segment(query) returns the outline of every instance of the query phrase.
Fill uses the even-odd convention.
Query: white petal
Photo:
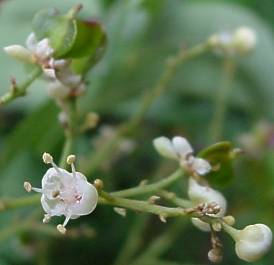
[[[37,43],[37,44],[35,48],[35,52],[36,56],[42,60],[47,59],[53,55],[54,50],[50,47],[48,39],[44,39]]]
[[[210,203],[214,202],[216,203],[220,206],[221,210],[220,211],[216,216],[220,217],[224,216],[224,215],[226,211],[226,204],[227,206],[226,200],[224,197],[220,192],[213,189],[209,187],[200,185],[197,181],[192,178],[189,178],[189,182],[188,195],[192,202],[196,204],[205,203]]]
[[[34,63],[32,55],[30,51],[24,47],[20,45],[13,45],[5,47],[4,46],[4,51],[9,55],[17,60],[22,62],[25,63]]]
[[[84,175],[78,172],[76,172],[77,180],[77,190],[82,194],[82,198],[79,203],[73,204],[70,208],[72,215],[87,215],[91,213],[96,208],[98,200],[98,194],[96,189],[93,185],[86,181],[86,179]]]
[[[28,37],[26,41],[26,45],[27,47],[30,51],[34,52],[37,44],[37,40],[35,34],[32,32]]]
[[[205,160],[200,158],[194,158],[193,162],[192,163],[192,169],[198,173],[200,175],[204,175],[208,173],[211,169],[211,167],[208,161]]]
[[[172,143],[167,137],[159,137],[153,140],[153,144],[155,148],[158,152],[160,154],[165,157],[173,159],[178,159],[176,152]]]
[[[198,218],[191,218],[191,220],[194,226],[198,228],[200,230],[204,232],[210,232],[211,230],[210,225],[207,223],[202,221]]]
[[[57,216],[66,215],[67,213],[67,211],[65,203],[58,201],[60,200],[54,199],[49,199],[43,194],[41,197],[41,203],[44,210],[44,211],[52,216]]]
[[[185,138],[177,136],[173,138],[172,141],[174,148],[176,151],[178,155],[180,155],[181,158],[184,159],[186,158],[186,156],[193,153],[193,149],[192,148],[188,141]]]

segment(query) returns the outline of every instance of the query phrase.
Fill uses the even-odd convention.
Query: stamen
[[[57,225],[57,229],[61,234],[65,234],[66,233],[66,229],[62,224],[58,224],[60,225]]]
[[[24,182],[24,187],[27,192],[31,192],[32,188],[32,186],[30,182]]]
[[[49,164],[53,163],[53,158],[50,154],[45,152],[42,157],[43,161],[45,164]]]
[[[74,163],[76,159],[76,156],[74,155],[69,155],[67,158],[67,164],[71,165],[71,168],[74,179],[76,176],[76,171]]]
[[[71,214],[68,215],[68,217],[67,215],[63,224],[63,227],[65,227],[70,219],[71,218]]]
[[[50,154],[45,152],[42,157],[43,160],[45,164],[51,164],[56,171],[60,174],[61,174],[61,172],[57,165],[54,163],[53,158]]]
[[[40,193],[43,193],[43,190],[40,188],[32,188],[32,192],[33,191]]]
[[[51,215],[47,214],[45,214],[43,220],[43,222],[44,224],[49,222],[51,218]]]
[[[37,188],[33,187],[32,186],[30,182],[24,182],[24,187],[27,192],[29,192],[34,191],[39,193],[43,193],[43,190],[41,188]]]

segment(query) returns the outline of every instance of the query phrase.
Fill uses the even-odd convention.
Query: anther
[[[27,192],[31,192],[32,190],[32,186],[30,182],[24,182],[24,187]]]
[[[74,155],[69,155],[67,158],[67,164],[72,165],[76,160],[76,156]]]
[[[48,153],[44,153],[42,157],[43,161],[45,164],[49,164],[53,163],[53,157]]]
[[[67,230],[66,229],[62,224],[58,224],[60,225],[57,225],[57,229],[61,234],[65,234]]]

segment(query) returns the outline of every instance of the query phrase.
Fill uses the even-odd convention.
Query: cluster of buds
[[[65,219],[64,223],[57,226],[58,231],[63,234],[67,231],[65,227],[70,219],[75,219],[81,216],[90,214],[96,207],[98,200],[98,196],[97,189],[87,181],[86,177],[81,173],[76,171],[74,163],[76,158],[73,154],[67,157],[67,162],[71,167],[72,171],[71,173],[59,167],[55,164],[51,155],[47,153],[43,153],[43,159],[44,163],[53,165],[45,174],[42,179],[42,188],[34,188],[29,182],[25,182],[24,185],[25,189],[29,192],[34,191],[42,194],[41,201],[42,206],[46,214],[43,220],[44,224],[48,222],[52,216],[59,216],[64,215]]]
[[[73,73],[70,69],[70,61],[62,59],[54,59],[54,49],[50,46],[50,42],[48,38],[45,38],[39,41],[37,41],[35,34],[31,33],[28,37],[26,41],[26,47],[19,45],[13,45],[5,47],[4,50],[7,54],[16,59],[24,63],[31,64],[35,64],[40,66],[43,71],[45,77],[48,81],[47,91],[50,96],[60,105],[65,98],[71,95],[77,96],[83,92],[85,88],[81,76]]]
[[[228,55],[236,55],[238,54],[243,55],[248,53],[254,49],[257,43],[256,34],[253,29],[250,28],[245,26],[241,26],[234,31],[220,32],[222,33],[212,35],[209,39],[209,42],[211,46],[215,51]]]
[[[225,197],[218,191],[206,185],[201,184],[201,176],[209,172],[211,169],[209,162],[203,159],[194,157],[192,148],[188,141],[185,138],[176,136],[171,140],[165,137],[156,138],[153,143],[158,152],[165,157],[177,160],[182,168],[189,174],[188,193],[189,198],[193,207],[189,209],[190,213],[196,213],[199,218],[192,218],[192,223],[199,229],[206,232],[211,232],[211,238],[212,248],[208,253],[209,260],[216,263],[221,261],[223,257],[222,252],[222,244],[216,233],[221,231],[222,227],[236,241],[235,250],[238,257],[246,261],[251,262],[255,261],[262,257],[270,248],[272,241],[272,231],[264,224],[249,225],[242,230],[238,230],[232,227],[235,221],[234,217],[230,216],[225,216],[227,207],[227,203]],[[204,217],[212,217],[211,221],[207,221]]]

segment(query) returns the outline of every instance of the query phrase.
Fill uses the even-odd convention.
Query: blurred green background
[[[235,74],[229,85],[229,92],[225,101],[226,109],[225,118],[222,123],[222,140],[229,140],[245,150],[245,154],[235,162],[235,178],[222,190],[229,203],[229,212],[237,218],[236,226],[240,228],[252,223],[265,223],[274,229],[274,129],[273,125],[274,111],[274,2],[270,0],[191,0],[81,0],[84,7],[81,16],[98,18],[104,24],[108,37],[108,46],[105,58],[90,72],[88,92],[78,105],[81,111],[94,110],[100,114],[101,120],[98,129],[89,132],[77,140],[77,154],[82,156],[82,164],[89,162],[83,159],[91,153],[95,156],[105,139],[110,137],[116,125],[132,115],[144,92],[151,89],[163,71],[167,57],[177,52],[181,46],[190,47],[203,41],[213,33],[233,29],[243,25],[252,27],[257,33],[258,43],[254,52],[246,56],[234,58]],[[196,230],[188,220],[168,220],[167,224],[161,223],[158,218],[129,212],[126,218],[119,216],[109,206],[99,206],[94,213],[69,223],[71,231],[67,237],[60,237],[53,227],[39,224],[42,219],[42,210],[40,206],[0,213],[0,265],[48,264],[139,265],[195,265],[209,264],[207,253],[210,248],[209,235]],[[149,179],[165,176],[176,168],[175,164],[160,158],[151,146],[152,139],[161,135],[185,135],[198,150],[212,143],[210,126],[215,109],[215,100],[224,78],[223,58],[210,53],[192,61],[180,68],[170,84],[168,91],[155,102],[143,122],[131,137],[123,140],[109,159],[88,178],[93,179],[99,177],[104,180],[108,190],[121,189],[136,185],[143,179]],[[37,187],[46,169],[41,160],[41,154],[46,151],[58,158],[63,144],[63,131],[57,120],[58,108],[47,97],[43,81],[37,81],[32,86],[27,97],[18,99],[8,106],[0,109],[0,197],[18,197],[26,195],[21,183],[27,178]],[[23,44],[31,29],[31,21],[34,14],[42,8],[53,7],[66,11],[80,1],[72,0],[60,1],[54,0],[1,0],[0,5],[0,48],[12,44]],[[22,81],[26,70],[0,50],[0,91],[2,95],[7,90],[10,76]],[[223,235],[224,249],[224,264],[231,265],[246,264],[237,258],[232,240],[227,235]],[[274,254],[273,248],[267,256],[253,264],[264,265],[273,264]],[[186,181],[173,189],[185,196]]]

